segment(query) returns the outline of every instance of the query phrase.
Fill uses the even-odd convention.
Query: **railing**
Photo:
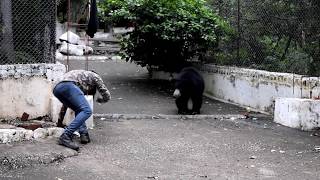
[[[222,65],[233,65],[241,67],[247,67],[255,69],[261,69],[270,71],[294,73],[299,74],[313,76],[320,76],[320,71],[319,67],[320,63],[320,0],[285,1],[273,0],[263,1],[241,0],[227,0],[225,1],[211,0],[211,5],[220,15],[230,22],[237,35],[231,39],[231,41],[221,43],[220,53],[214,55],[209,61]]]

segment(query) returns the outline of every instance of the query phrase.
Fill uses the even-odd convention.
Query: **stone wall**
[[[252,108],[262,112],[273,113],[274,107],[275,99],[279,97],[304,98],[309,98],[318,97],[320,94],[319,77],[307,77],[295,74],[270,72],[259,70],[240,68],[209,65],[205,65],[200,68],[205,80],[206,87],[205,92],[207,96],[233,103]]]
[[[35,118],[43,116],[50,115],[51,104],[50,100],[52,96],[52,91],[53,85],[66,71],[66,67],[62,64],[21,64],[17,65],[0,65],[0,118],[5,119],[21,117],[21,115],[25,112],[29,114],[29,118]]]
[[[205,95],[211,98],[245,107],[250,107],[257,111],[267,113],[273,113],[274,109],[275,99],[279,97],[304,98],[309,98],[318,97],[320,94],[320,79],[317,77],[307,77],[295,74],[270,72],[266,71],[233,67],[210,65],[212,64],[206,64],[198,67],[204,78],[205,82]],[[153,71],[152,77],[156,79],[170,79],[171,76],[175,77],[175,74],[171,75],[168,73]]]

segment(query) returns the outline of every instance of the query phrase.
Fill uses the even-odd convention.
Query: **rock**
[[[111,60],[116,61],[117,60],[121,60],[121,56],[113,56],[112,55]]]
[[[64,129],[59,127],[50,127],[52,128],[48,128],[48,136],[56,137],[60,137],[61,135],[64,131]]]
[[[256,159],[258,157],[255,156],[251,156],[250,159]]]
[[[33,131],[32,130],[16,129],[0,129],[0,143],[5,143],[16,142],[25,140],[29,140],[32,139],[33,133]]]
[[[56,59],[61,60],[63,60],[64,56],[64,55],[59,52],[59,50],[57,50],[56,53]]]
[[[32,130],[26,130],[25,133],[25,137],[24,135],[25,140],[31,140],[33,138],[33,134],[34,134]]]
[[[62,42],[67,42],[71,44],[75,44],[75,45],[79,43],[80,38],[81,37],[76,34],[70,31],[69,31],[67,32],[66,32],[59,37],[59,40]]]
[[[25,112],[22,114],[21,121],[27,121],[29,117],[29,114]]]
[[[59,50],[61,54],[69,55],[82,56],[86,54],[90,54],[93,53],[93,49],[91,47],[83,45],[76,45],[65,42],[63,42]]]
[[[47,129],[41,128],[37,128],[39,129],[34,130],[34,134],[33,135],[34,139],[46,138],[48,135],[49,134]]]
[[[16,127],[16,126],[8,124],[0,124],[0,129],[15,129]]]

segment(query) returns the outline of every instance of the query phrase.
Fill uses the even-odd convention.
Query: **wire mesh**
[[[286,72],[307,75],[319,76],[320,72],[319,68],[320,62],[320,0],[314,0],[284,1],[274,0],[259,1],[245,0],[211,0],[210,3],[215,10],[230,23],[235,30],[236,36],[232,37],[230,41],[221,43],[220,50],[211,61],[221,65],[233,65],[241,67],[246,67],[278,72]]]
[[[0,5],[0,40],[1,44],[0,49],[0,64],[17,64],[40,63],[51,63],[55,62],[55,36],[56,4],[56,0],[1,0]]]

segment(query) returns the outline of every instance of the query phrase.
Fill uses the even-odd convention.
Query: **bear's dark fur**
[[[178,89],[180,92],[180,96],[176,98],[176,103],[178,110],[178,114],[200,114],[200,110],[202,105],[202,99],[204,88],[204,82],[203,78],[196,68],[192,67],[184,67],[180,72],[175,80],[175,89]],[[192,108],[190,111],[188,108],[188,102],[190,98],[192,101]]]

